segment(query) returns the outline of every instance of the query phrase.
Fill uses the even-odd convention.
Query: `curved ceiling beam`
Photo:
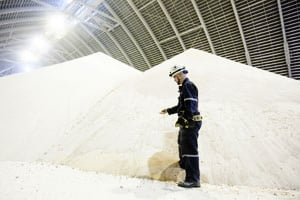
[[[164,13],[167,18],[167,19],[176,35],[176,36],[180,43],[182,48],[183,48],[184,52],[186,49],[186,48],[182,39],[180,36],[180,35],[176,27],[169,14],[167,10],[161,0],[156,0],[160,6]]]
[[[252,65],[251,59],[250,56],[247,45],[244,34],[242,26],[240,20],[239,15],[237,11],[237,8],[236,8],[234,0],[230,0],[231,2],[231,6],[232,6],[235,17],[239,30],[240,34],[243,44],[245,52],[245,55],[247,62],[248,65]]]
[[[18,40],[23,41],[28,39],[28,36],[31,36],[32,38],[32,33],[28,32],[21,32],[23,33],[14,34],[10,36],[2,37],[0,37],[0,44],[2,41],[6,41],[8,42],[14,40]]]
[[[42,56],[44,57],[39,59],[37,67],[49,66],[61,62],[61,59],[57,57],[61,57],[60,56],[58,53],[54,52],[50,55],[50,53],[47,57],[47,55]]]
[[[4,52],[8,47],[9,45],[9,47],[14,46],[20,46],[20,48],[26,46],[24,43],[24,40],[16,39],[12,39],[14,40],[10,40],[9,42],[4,43],[0,43],[0,51],[3,49]]]
[[[2,49],[0,47],[0,50],[1,55],[3,55],[1,52],[13,52],[19,50],[18,48],[14,47],[11,47]]]
[[[89,17],[95,21],[95,23],[99,26],[100,30],[101,29],[106,29],[109,30],[113,28],[113,25],[108,24],[108,22],[104,22],[106,21],[96,16],[89,14]],[[100,29],[100,27],[99,25],[103,25],[102,26]],[[88,22],[88,20],[85,20],[85,22]],[[90,24],[92,24],[91,22]]]
[[[81,28],[91,36],[101,48],[102,49],[104,50],[104,53],[110,56],[112,56],[111,54],[106,47],[102,44],[100,40],[98,40],[96,36],[87,28],[86,29],[85,25],[80,23],[81,24],[79,24]]]
[[[85,48],[89,50],[89,53],[87,52],[86,54],[93,53],[94,52],[92,48],[79,36],[77,35],[79,34],[75,34],[72,30],[71,33],[74,37],[75,37],[77,41],[79,41],[83,44]]]
[[[0,45],[3,41],[3,43],[9,42],[9,41],[17,39],[16,37],[0,37]],[[18,34],[22,36],[27,35],[25,36],[29,35],[25,33],[26,34],[22,33],[24,34]]]
[[[113,42],[117,47],[119,50],[123,55],[129,64],[130,66],[134,67],[134,66],[131,60],[128,56],[126,52],[125,52],[123,48],[115,38],[107,31],[107,33],[105,30],[105,32],[108,36]]]
[[[33,2],[38,4],[47,8],[52,9],[56,11],[58,10],[58,8],[54,6],[44,2],[40,0],[30,0]]]
[[[27,17],[25,18],[14,19],[2,20],[0,22],[0,26],[4,25],[8,25],[17,23],[32,22],[36,22],[46,20],[40,17]],[[28,20],[29,19],[31,20]]]
[[[11,66],[7,68],[2,70],[1,72],[0,70],[0,74],[2,74],[14,68],[15,68],[15,66]],[[12,63],[13,62],[7,61],[4,62],[8,62]],[[0,60],[1,62],[1,58]]]
[[[165,61],[166,59],[167,61],[167,57],[157,39],[150,27],[144,18],[135,5],[132,0],[127,0],[132,9],[134,10],[136,14],[142,22],[148,32],[152,38],[159,50]]]
[[[67,61],[67,60],[64,55],[60,54],[60,52],[54,49],[50,50],[52,53],[47,56],[48,55],[43,55],[45,59],[44,62],[41,62],[44,64],[48,62],[49,65],[53,65],[53,64],[60,63],[66,61]],[[55,63],[53,63],[52,59],[53,60],[54,60]]]
[[[19,64],[19,62],[6,58],[0,58],[0,61],[11,63],[15,64]],[[0,71],[0,73],[1,73],[1,72]]]
[[[92,6],[91,5],[87,5],[87,3],[82,2],[79,0],[74,0],[72,1],[77,3],[72,5],[74,5],[79,4],[77,5],[83,6],[74,13],[70,15],[73,15],[71,16],[77,15],[81,16],[84,15],[84,17],[88,17],[88,18],[83,20],[85,23],[92,24],[95,26],[94,23],[88,23],[89,19],[93,19],[96,23],[97,25],[101,25],[104,27],[97,27],[97,29],[101,29],[110,30],[117,24],[117,20],[105,13],[95,8],[98,4],[99,6],[102,1],[101,0],[95,2],[96,4]],[[70,9],[68,8],[67,7],[66,12]],[[79,10],[80,10],[80,12],[76,12]],[[85,8],[87,9],[82,9]]]
[[[199,26],[192,28],[186,31],[180,33],[179,36],[181,37],[190,33],[198,30],[202,28],[202,27],[200,24]],[[175,35],[173,36],[172,36],[160,41],[159,43],[162,44],[166,42],[170,41],[178,37]]]
[[[89,5],[86,3],[84,3],[79,0],[73,0],[77,3],[87,8],[88,9],[89,9],[103,17],[111,20],[115,22],[116,23],[118,23],[116,19],[103,12],[102,12],[99,10],[95,8],[91,5]],[[98,5],[99,5],[105,0],[102,0],[98,1],[100,0],[97,1]]]
[[[76,57],[65,48],[67,47],[65,47],[60,43],[56,44],[58,45],[57,48],[53,48],[57,50],[56,51],[63,54],[64,58],[66,58],[65,56],[66,54],[69,58],[73,59],[76,59]],[[65,61],[68,61],[68,59],[65,59]]]
[[[24,44],[19,41],[12,41],[12,42],[5,44],[1,44],[0,42],[0,53],[1,51],[4,52],[9,48],[16,48],[16,49],[20,48],[24,46]]]
[[[4,28],[0,30],[0,34],[10,33],[11,31],[14,32],[18,31],[25,32],[30,31],[36,29],[40,31],[41,29],[40,27],[44,26],[42,25],[29,25],[25,27],[18,27],[20,26],[14,27]]]
[[[84,56],[85,56],[81,50],[79,49],[71,42],[66,38],[64,38],[64,41],[75,50],[76,50],[77,53],[79,53],[79,55],[83,57]]]
[[[52,11],[55,9],[48,7],[35,7],[29,6],[31,7],[26,7],[10,8],[0,10],[0,15],[7,14],[17,13],[24,12],[41,12]]]
[[[196,0],[191,0],[192,3],[195,11],[196,11],[196,13],[201,24],[203,29],[208,42],[211,50],[213,54],[216,54],[216,52],[213,45],[212,41],[210,37],[210,35],[206,26],[205,22],[199,9],[195,1]]]
[[[102,43],[86,26],[90,26],[88,27],[105,32],[106,30],[103,26],[103,28],[92,23],[88,22],[88,20],[83,20],[85,21],[78,20],[80,28],[84,30],[84,32],[85,32],[93,38],[99,46],[103,49],[106,54],[111,55],[109,51],[107,49]],[[97,17],[97,19],[95,19],[95,16],[89,16],[89,18],[93,18],[91,19],[97,20],[101,18]],[[88,6],[84,3],[82,3],[78,1],[75,1],[80,3],[80,5],[84,6]],[[78,19],[77,18],[72,15],[69,15],[72,17],[76,19]],[[100,23],[104,26],[108,26],[106,24]],[[96,12],[99,13],[100,11]],[[108,27],[111,28],[111,26]],[[94,52],[93,49],[92,52]],[[103,20],[101,19],[103,21],[105,20]]]
[[[279,0],[277,0],[278,7],[279,11],[281,26],[283,39],[284,43],[283,43],[285,54],[285,58],[288,70],[288,74],[291,79],[292,77],[291,64],[290,57],[289,46],[287,40],[286,34],[284,21],[283,16],[281,5],[281,1]]]
[[[62,61],[67,61],[68,60],[64,55],[64,53],[61,53],[60,50],[59,50],[55,48],[51,49],[50,50],[50,51],[57,55],[59,55],[57,56],[61,59],[58,61],[64,60]],[[61,46],[61,45],[59,42],[59,47],[64,49],[63,52],[65,52],[65,48]]]
[[[92,37],[92,39],[96,41],[96,42],[101,48],[105,53],[111,56],[111,54],[98,38],[96,37],[95,36],[86,26],[89,26],[97,30],[105,31],[105,29],[103,29],[93,24],[88,22],[88,20],[86,20],[85,23],[79,23],[80,28],[84,30],[84,32],[85,32]],[[84,7],[88,8],[88,9],[93,11],[94,12],[95,12],[103,17],[108,18],[111,20],[115,21],[115,19],[114,19],[108,15],[90,6],[85,3],[82,2],[78,0],[77,0],[73,2],[75,2],[79,4]],[[100,20],[103,22],[105,21],[103,20],[98,17],[96,18]],[[94,17],[96,16],[92,16],[90,17],[96,20]],[[90,51],[94,52],[91,48]],[[108,25],[110,29],[112,27]],[[69,8],[65,9],[68,10],[68,9]]]
[[[151,68],[151,65],[148,59],[138,43],[137,42],[131,33],[120,18],[119,17],[110,6],[111,5],[109,5],[105,2],[103,2],[103,4],[114,17],[114,18],[118,20],[118,22],[126,33],[131,40],[134,44],[139,52],[142,56],[144,60],[148,66],[148,68]]]

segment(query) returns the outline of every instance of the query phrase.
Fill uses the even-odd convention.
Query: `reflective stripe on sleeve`
[[[194,101],[199,101],[195,98],[185,98],[184,101],[189,101],[187,100]]]
[[[182,155],[182,157],[199,157],[199,155],[195,155],[186,154]]]

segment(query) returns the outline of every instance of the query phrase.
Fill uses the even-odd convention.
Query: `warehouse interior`
[[[298,80],[300,79],[300,0],[144,0],[0,0],[0,77],[36,69],[64,62],[99,52],[106,54],[141,71],[145,71],[191,48],[202,50],[228,59]]]

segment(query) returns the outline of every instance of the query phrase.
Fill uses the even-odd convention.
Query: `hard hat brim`
[[[174,77],[176,75],[181,72],[185,74],[189,73],[188,72],[188,70],[186,70],[183,68],[184,69],[179,69],[169,74],[170,77]]]

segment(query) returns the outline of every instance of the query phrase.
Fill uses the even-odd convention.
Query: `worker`
[[[184,180],[178,183],[178,186],[188,188],[196,187],[200,187],[200,172],[199,165],[198,142],[198,133],[201,127],[202,123],[202,118],[198,109],[198,90],[195,84],[188,79],[186,75],[188,72],[184,66],[176,65],[170,68],[169,76],[172,77],[179,87],[179,92],[178,103],[176,106],[164,109],[159,113],[164,114],[168,113],[169,115],[177,113],[178,118],[175,124],[176,127],[179,127],[178,141],[179,161],[178,163],[180,167],[184,169],[186,173]]]

